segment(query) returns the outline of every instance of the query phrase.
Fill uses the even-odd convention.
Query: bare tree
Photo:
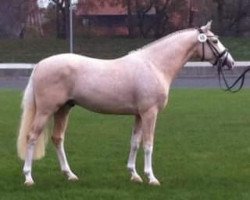
[[[69,38],[69,14],[70,0],[51,0],[55,3],[56,7],[56,22],[57,38],[65,39]]]
[[[227,27],[228,30],[234,32],[236,36],[238,36],[240,35],[242,31],[241,30],[241,25],[243,21],[245,18],[250,16],[250,1],[248,0],[236,0],[238,1],[233,1],[231,5],[234,10],[233,12],[228,18],[230,22]]]
[[[158,38],[162,36],[171,31],[182,28],[187,26],[188,20],[186,16],[188,15],[188,7],[187,0],[181,0],[177,1],[169,0],[136,0],[136,4],[135,7],[137,15],[138,22],[138,26],[140,31],[140,36],[147,37],[149,33],[154,35],[154,37]],[[150,20],[146,16],[149,14],[151,14]],[[177,21],[174,19],[179,18]],[[144,22],[147,20],[149,22]],[[151,11],[151,13],[148,12]]]
[[[129,37],[134,37],[135,35],[135,26],[133,14],[133,4],[134,0],[126,0],[127,10],[127,16],[128,14],[127,23],[129,35]]]
[[[29,0],[28,13],[28,14],[25,26],[25,31],[24,29],[20,37],[24,37],[24,33],[26,33],[28,28],[29,29],[34,30],[36,33],[42,37],[44,36],[44,32],[42,26],[41,11],[38,6],[37,1],[38,0]]]
[[[160,36],[163,31],[162,30],[164,29],[162,25],[166,22],[167,18],[166,7],[169,1],[170,0],[134,0],[136,1],[127,0],[126,3],[127,3],[128,13],[128,20],[129,30],[133,30],[133,33],[137,32],[137,36],[138,35],[142,37],[148,37],[149,33],[151,35],[153,32],[156,37]]]
[[[7,37],[16,38],[21,37],[24,30],[28,14],[28,9],[29,1],[25,0],[3,0],[1,1],[0,12],[0,37]]]
[[[171,0],[156,0],[155,3],[156,18],[155,21],[155,29],[154,27],[155,33],[154,35],[157,39],[166,33],[166,28],[169,17],[168,8],[172,2]]]
[[[243,24],[246,24],[246,17],[249,16],[250,4],[249,0],[180,0],[176,1],[172,0],[79,0],[85,2],[85,10],[97,9],[106,4],[114,7],[120,4],[127,8],[127,25],[130,38],[138,35],[144,37],[153,36],[157,38],[162,36],[170,32],[187,27],[192,27],[200,25],[211,19],[215,20],[214,26],[219,34],[232,33],[240,34],[242,30]]]
[[[137,18],[138,22],[137,25],[139,29],[140,35],[145,38],[145,36],[146,38],[149,31],[151,29],[145,26],[147,25],[145,24],[146,20],[146,16],[149,11],[153,8],[154,0],[136,0],[135,2],[135,6]]]
[[[222,0],[214,0],[217,6],[217,11],[216,9],[217,15],[217,19],[219,32],[221,35],[226,34],[232,35],[232,34],[236,35],[240,35],[242,31],[241,29],[241,25],[246,18],[246,17],[250,15],[250,1],[248,0],[226,0],[228,1]]]
[[[219,34],[222,34],[224,30],[224,24],[223,22],[224,16],[225,0],[214,0],[214,1],[217,5],[217,16],[218,28]]]

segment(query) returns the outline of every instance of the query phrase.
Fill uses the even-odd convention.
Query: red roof
[[[77,9],[76,14],[79,15],[127,15],[127,7],[121,4],[114,5],[110,5],[110,3],[106,2],[100,5],[96,1],[92,0],[91,3],[82,3],[77,6]]]

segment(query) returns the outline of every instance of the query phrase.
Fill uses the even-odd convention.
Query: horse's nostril
[[[231,63],[232,67],[236,66],[235,65],[235,62],[233,60]]]

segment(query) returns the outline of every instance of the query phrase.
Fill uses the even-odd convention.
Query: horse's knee
[[[139,134],[135,134],[137,135],[133,135],[131,139],[131,146],[132,150],[137,151],[140,147],[141,139],[141,135]]]
[[[137,151],[138,150],[140,146],[140,142],[138,141],[132,141],[131,144],[131,148],[133,151]]]
[[[145,155],[148,156],[146,155],[151,155],[153,151],[153,145],[149,144],[144,144],[143,148],[144,150]]]
[[[55,146],[58,146],[61,142],[62,144],[63,138],[62,137],[54,136],[51,137],[53,143],[54,143]]]

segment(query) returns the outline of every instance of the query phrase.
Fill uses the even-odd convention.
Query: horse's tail
[[[31,131],[36,111],[36,107],[32,80],[32,74],[24,93],[22,101],[22,114],[17,142],[17,149],[18,155],[23,161],[25,158],[26,152],[29,135]],[[33,158],[34,159],[41,159],[45,154],[45,149],[47,137],[47,134],[44,132],[45,133],[41,133],[36,144],[34,153]]]

